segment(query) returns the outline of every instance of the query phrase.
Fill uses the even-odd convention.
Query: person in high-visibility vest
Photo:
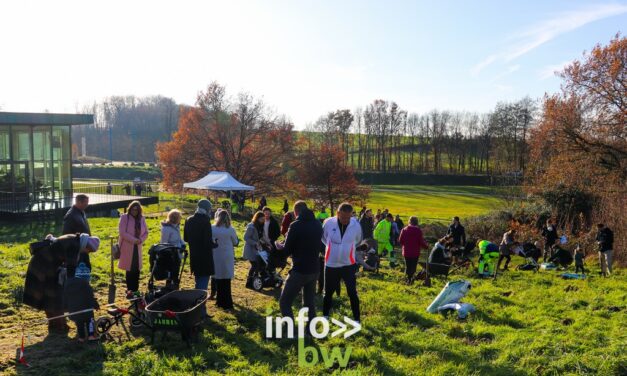
[[[495,269],[496,263],[500,255],[499,252],[499,248],[497,245],[486,240],[479,240],[477,243],[480,252],[480,256],[478,266],[478,273],[483,276],[485,269],[487,265],[489,274],[493,274]]]
[[[396,259],[393,247],[391,243],[391,229],[393,218],[393,214],[388,214],[385,218],[377,223],[374,232],[374,237],[378,244],[378,251],[379,255],[386,255],[389,251],[389,258],[390,264],[393,268],[396,264]]]
[[[322,223],[324,223],[325,220],[329,218],[330,215],[326,212],[326,208],[324,207],[322,207],[322,209],[320,213],[316,216],[316,219],[320,221]]]

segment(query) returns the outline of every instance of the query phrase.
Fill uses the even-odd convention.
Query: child
[[[89,262],[89,253],[97,251],[100,242],[98,238],[90,236],[87,234],[80,234],[78,241],[78,250],[76,253],[72,252],[68,252],[67,269],[67,278],[64,288],[64,296],[67,309],[70,313],[83,311],[90,309],[97,309],[98,305],[89,282],[91,275],[91,266]],[[99,338],[95,335],[94,318],[93,310],[76,314],[69,317],[76,324],[78,341],[82,344],[86,339],[90,341],[96,340]]]
[[[575,264],[576,270],[575,268],[575,273],[578,273],[581,268],[581,274],[585,274],[584,263],[585,254],[583,248],[578,244],[576,248],[575,249],[575,254],[574,256],[575,260]]]

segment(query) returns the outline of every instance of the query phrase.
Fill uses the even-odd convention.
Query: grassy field
[[[445,281],[435,280],[432,288],[402,285],[402,271],[384,267],[379,275],[359,274],[358,287],[361,301],[363,329],[345,342],[338,337],[317,342],[317,346],[353,346],[347,369],[335,367],[328,369],[321,364],[311,368],[298,368],[298,347],[294,340],[265,340],[265,316],[278,314],[278,291],[268,290],[258,293],[244,288],[247,262],[237,260],[233,292],[236,308],[234,312],[219,311],[209,304],[210,318],[198,343],[189,349],[176,335],[152,344],[146,331],[136,331],[133,339],[81,346],[68,337],[47,336],[46,326],[39,321],[44,315],[18,303],[29,255],[27,246],[28,240],[49,229],[55,231],[55,224],[26,228],[16,224],[2,226],[0,234],[21,233],[23,240],[13,243],[0,243],[0,274],[4,282],[0,285],[0,369],[1,374],[35,375],[96,374],[119,375],[226,374],[281,375],[348,374],[359,375],[449,375],[555,375],[578,374],[618,375],[627,373],[627,314],[626,272],[620,268],[610,279],[596,277],[599,268],[589,259],[590,278],[583,281],[560,280],[556,272],[506,272],[495,281],[459,275],[452,278],[468,278],[474,285],[464,301],[475,305],[478,311],[465,321],[428,313],[424,310],[444,285]],[[409,203],[407,211],[420,213],[429,196],[417,198],[409,192],[392,196],[379,196],[373,191],[373,207],[384,206],[402,213],[402,202]],[[94,269],[92,284],[98,291],[101,304],[106,302],[109,266],[107,252],[103,250],[92,258]],[[477,212],[484,212],[499,201],[488,197],[480,205],[473,198],[440,191],[435,197],[449,197],[465,216],[471,208],[459,206],[470,202],[477,206]],[[105,239],[116,234],[118,221],[108,218],[90,219],[92,231]],[[21,339],[21,329],[1,330],[24,324],[26,343],[25,355],[31,367],[15,366],[13,357]],[[336,319],[351,313],[344,289],[333,315]],[[158,241],[160,218],[149,218],[149,245]],[[118,301],[122,301],[123,275],[117,272]],[[192,278],[187,271],[182,279],[185,286],[190,287]],[[241,237],[245,222],[236,222],[236,228]],[[425,216],[434,217],[450,215],[425,211]],[[389,203],[376,201],[377,197],[390,197]],[[144,287],[148,266],[144,265]],[[321,297],[317,297],[317,307],[321,307]],[[241,246],[235,253],[241,256]],[[273,200],[271,206],[281,205]]]

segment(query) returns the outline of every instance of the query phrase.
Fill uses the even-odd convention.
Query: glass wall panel
[[[53,151],[53,160],[62,160],[71,159],[70,131],[70,126],[53,126],[53,137],[52,141]]]
[[[33,171],[34,181],[34,191],[38,199],[52,199],[52,189],[53,185],[52,172],[52,163],[49,161],[36,161],[33,163],[34,167]]]
[[[10,140],[9,127],[7,126],[0,126],[0,160],[9,160],[10,158]]]
[[[64,160],[62,161],[53,161],[54,169],[54,183],[55,197],[71,197],[72,193],[71,178],[71,160]]]
[[[14,163],[12,167],[15,178],[15,189],[16,195],[22,197],[26,195],[30,192],[30,178],[31,180],[30,170],[27,162],[23,162],[21,163]]]
[[[0,163],[0,193],[7,193],[12,192],[12,184],[11,165],[7,163]]]
[[[27,161],[31,160],[31,151],[30,132],[31,128],[28,126],[12,126],[13,140],[13,159],[17,161]]]
[[[34,161],[41,161],[45,160],[49,161],[51,158],[50,148],[51,148],[51,126],[38,126],[33,128],[33,141]]]

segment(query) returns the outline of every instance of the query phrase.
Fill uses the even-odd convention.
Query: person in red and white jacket
[[[337,215],[324,221],[322,241],[325,246],[325,262],[324,277],[325,283],[324,288],[325,292],[323,302],[323,315],[328,317],[331,309],[333,292],[337,290],[342,280],[343,280],[347,290],[353,315],[355,321],[360,322],[360,313],[359,300],[356,287],[356,273],[358,269],[356,262],[356,249],[362,238],[362,231],[358,220],[352,217],[353,207],[348,203],[342,203],[337,210]]]

